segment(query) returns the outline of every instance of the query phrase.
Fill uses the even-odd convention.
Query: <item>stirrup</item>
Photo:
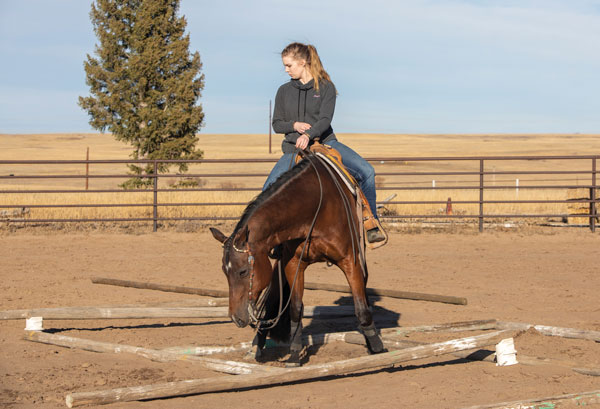
[[[367,241],[370,243],[375,243],[380,242],[385,240],[385,236],[381,231],[379,228],[376,227],[367,231]]]
[[[387,243],[389,238],[378,219],[377,219],[372,216],[368,216],[368,217],[364,219],[363,224],[365,231],[366,242],[367,246],[371,249],[375,249],[383,246]]]

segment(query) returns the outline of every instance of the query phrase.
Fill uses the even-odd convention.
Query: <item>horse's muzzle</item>
[[[241,318],[236,316],[237,315],[233,314],[231,316],[232,321],[240,328],[244,328],[245,327],[249,324],[249,320],[248,318],[244,319]]]

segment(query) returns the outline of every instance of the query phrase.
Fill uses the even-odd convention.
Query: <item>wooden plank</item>
[[[154,283],[123,280],[99,277],[92,277],[92,282],[96,284],[101,284],[135,288],[200,295],[215,297],[228,297],[228,292],[223,290],[206,289],[200,288],[167,285]],[[417,300],[437,302],[464,305],[468,304],[466,298],[459,297],[430,294],[384,289],[368,288],[367,295],[383,296],[396,298]],[[348,286],[342,285],[315,283],[305,282],[304,289],[332,291],[347,293],[351,293]]]
[[[52,319],[49,317],[56,316],[67,315],[70,313],[77,313],[76,308],[83,309],[89,309],[89,311],[97,311],[116,308],[120,309],[133,308],[152,308],[171,307],[175,308],[188,307],[203,307],[228,306],[228,299],[217,298],[212,299],[186,300],[155,303],[118,305],[114,306],[96,306],[74,307],[42,308],[26,309],[10,310],[0,311],[0,320],[5,320],[24,319],[37,316],[41,316],[47,319]],[[69,318],[52,318],[55,319],[71,319]]]
[[[575,339],[586,339],[600,342],[600,331],[578,329],[540,325],[512,322],[508,322],[498,321],[497,328],[499,329],[526,330],[533,328],[544,335],[561,337]]]
[[[600,376],[600,368],[572,368],[573,370],[574,371],[581,374],[592,376]]]
[[[228,291],[220,290],[189,287],[168,285],[145,282],[132,281],[99,277],[92,277],[91,279],[93,284],[101,284],[142,289],[156,290],[158,291],[182,293],[214,297],[228,297],[229,295]]]
[[[463,305],[467,305],[467,299],[462,297],[449,296],[433,294],[411,292],[387,289],[367,288],[367,295],[391,297],[395,298],[415,300],[436,302]],[[305,282],[304,289],[331,291],[346,293],[352,293],[348,285],[340,285],[319,283]]]
[[[401,327],[390,330],[383,330],[382,333],[384,333],[388,336],[404,336],[407,334],[415,332],[440,332],[444,331],[451,332],[456,332],[480,330],[497,329],[497,321],[494,319],[489,319],[487,320],[482,320],[466,321],[445,323],[426,325],[407,327]]]
[[[546,365],[554,365],[568,368],[578,373],[591,376],[600,376],[600,368],[576,368],[580,364],[573,361],[565,360],[561,360],[529,356],[517,353],[518,363],[525,365],[535,366]],[[459,351],[452,354],[454,357],[475,361],[495,362],[495,356],[494,351],[481,349],[476,351],[471,350]],[[384,334],[381,339],[387,349],[403,349],[419,345],[427,345],[424,342],[409,340],[398,340],[394,338],[389,338]],[[364,337],[360,334],[356,333],[346,333],[342,340],[348,343],[360,345],[365,345]]]
[[[252,342],[243,342],[238,344],[225,346],[213,346],[209,345],[199,346],[192,345],[186,346],[175,346],[162,349],[162,351],[170,352],[182,355],[203,356],[215,354],[236,352],[243,351],[248,351],[252,346]],[[267,340],[268,343],[271,340]]]
[[[2,319],[12,319],[23,318],[23,315],[30,316],[40,316],[46,319],[60,320],[99,319],[138,319],[161,318],[224,318],[228,317],[227,307],[64,307],[60,308],[50,308],[27,310],[4,311],[2,317],[11,317]]]
[[[92,282],[96,284],[101,284],[144,289],[208,296],[215,297],[228,297],[228,291],[190,287],[166,285],[162,284],[115,279],[99,277],[92,277]],[[403,291],[386,289],[368,288],[367,295],[382,296],[405,299],[437,302],[463,305],[467,305],[467,298],[432,294],[420,293]],[[332,291],[347,293],[352,293],[347,285],[341,285],[317,283],[305,282],[304,289]]]
[[[289,368],[273,374],[259,374],[241,375],[233,377],[218,377],[206,379],[197,379],[142,386],[106,390],[102,391],[73,393],[66,396],[66,405],[70,407],[92,404],[96,405],[117,402],[162,398],[168,397],[238,389],[279,384],[314,379],[360,371],[392,366],[403,362],[451,353],[457,351],[495,344],[501,339],[507,337],[510,331],[496,331],[491,333],[477,336],[455,339],[449,341],[367,356],[322,364],[305,366],[297,368]]]
[[[476,361],[480,361],[495,362],[494,351],[479,349],[477,350],[467,350],[454,352],[452,355],[458,358]],[[383,336],[382,339],[385,347],[389,350],[405,349],[421,345],[428,345],[424,342],[411,340],[402,340],[390,339]],[[359,334],[347,334],[344,338],[345,342],[358,345],[365,345],[365,341],[363,336]]]
[[[244,351],[250,350],[253,342],[243,342],[238,344],[226,346],[176,346],[163,349],[165,351],[188,355],[204,356],[219,353],[226,353]],[[345,334],[354,334],[358,336],[363,337],[358,331],[351,331],[347,332],[326,333],[308,334],[303,335],[303,346],[321,345],[335,341],[344,341]],[[266,340],[265,348],[284,347],[289,346],[289,343],[283,343],[277,342],[271,339]]]
[[[24,336],[24,340],[69,348],[104,353],[125,353],[134,354],[149,359],[153,361],[164,362],[179,360],[184,360],[211,370],[231,374],[249,374],[254,372],[269,373],[281,369],[272,367],[248,363],[178,354],[178,353],[120,344],[89,340],[73,337],[47,333],[39,331],[27,331]]]
[[[385,328],[380,330],[382,337],[386,338],[389,343],[395,340],[391,339],[396,336],[403,336],[413,332],[436,331],[444,331],[455,332],[473,330],[480,330],[495,329],[496,325],[496,320],[479,320],[437,324],[420,326]],[[244,342],[239,344],[226,346],[177,346],[165,348],[166,351],[202,356],[218,353],[227,353],[248,350],[251,346],[251,342]],[[364,345],[364,337],[357,331],[347,331],[345,332],[339,332],[308,334],[303,335],[304,345],[308,346],[325,344],[334,341],[344,341],[348,342],[345,337],[349,335],[355,339],[361,339]],[[283,344],[276,344],[271,340],[267,340],[266,347],[286,346]]]
[[[140,319],[163,318],[229,318],[228,307],[64,307],[60,308],[47,308],[24,310],[12,310],[0,312],[0,319],[19,319],[40,316],[48,320],[110,319]],[[353,306],[308,306],[304,308],[305,318],[335,317],[352,316],[356,313]]]
[[[243,342],[238,344],[226,346],[176,346],[163,349],[165,351],[188,355],[202,356],[220,353],[229,353],[249,350],[252,346],[252,342]],[[334,341],[344,341],[345,332],[341,332],[337,333],[331,333],[309,334],[303,336],[303,345],[305,346],[322,345]],[[277,342],[271,339],[266,340],[265,348],[284,347],[289,346],[289,343],[285,343]],[[353,333],[362,337],[358,332],[354,331]]]
[[[569,394],[548,397],[506,402],[484,405],[472,406],[464,409],[523,409],[528,408],[533,409],[537,408],[541,409],[546,408],[559,408],[565,405],[569,407],[578,406],[583,406],[600,403],[600,390]]]
[[[204,307],[229,306],[229,298],[198,298],[196,299],[190,299],[162,302],[150,303],[144,304],[130,305],[128,306],[149,307],[165,307],[169,306],[176,307]]]

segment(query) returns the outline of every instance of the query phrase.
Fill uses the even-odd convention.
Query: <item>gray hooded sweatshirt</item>
[[[315,138],[319,138],[322,144],[336,139],[331,124],[335,107],[336,93],[335,86],[331,82],[324,80],[320,81],[318,93],[314,88],[314,79],[303,85],[299,80],[292,80],[280,86],[276,95],[272,125],[275,132],[285,134],[285,138],[282,144],[283,153],[295,153],[295,144],[300,135],[293,127],[294,122],[306,122],[312,126],[305,134],[310,138],[309,145],[313,142]]]

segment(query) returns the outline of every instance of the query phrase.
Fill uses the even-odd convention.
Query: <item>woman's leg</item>
[[[273,168],[271,172],[266,180],[262,189],[263,191],[267,189],[272,183],[276,181],[278,177],[294,166],[295,153],[291,153],[287,154],[284,154],[278,161]]]
[[[339,151],[342,157],[342,161],[344,165],[355,179],[356,179],[368,202],[374,217],[377,218],[376,205],[375,170],[371,165],[353,150],[340,142],[336,140],[326,143]]]

